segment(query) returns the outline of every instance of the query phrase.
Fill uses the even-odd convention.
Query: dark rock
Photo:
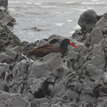
[[[82,30],[82,32],[87,33],[87,32],[90,33],[93,29],[94,28],[96,23],[97,23],[98,19],[97,18],[98,16],[94,10],[91,9],[86,11],[82,14],[81,13],[80,19],[79,17],[78,23],[80,26]]]
[[[1,52],[5,51],[7,47],[12,46],[10,47],[21,46],[22,43],[21,42],[18,37],[17,37],[9,30],[7,26],[2,26],[0,23],[1,28],[0,29],[1,34],[0,35],[0,43],[1,41],[0,46],[0,52]]]
[[[28,28],[23,30],[29,30],[30,29],[36,31],[42,31],[42,29],[38,29],[37,27],[31,27],[33,28]]]
[[[1,0],[0,2],[0,6],[2,6],[6,8],[7,8],[8,4],[8,0]]]
[[[10,16],[9,14],[7,14],[9,13],[4,10],[0,10],[0,23],[3,25],[9,25],[13,26],[14,23],[12,22],[15,22],[15,19]],[[10,23],[11,23],[11,24],[10,25]]]

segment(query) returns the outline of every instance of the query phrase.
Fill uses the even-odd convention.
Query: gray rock
[[[33,101],[34,100],[34,96],[29,92],[24,92],[22,95],[24,99],[28,100],[29,101]]]
[[[10,17],[9,18],[7,12],[4,8],[0,8],[1,15],[4,17],[1,21],[5,25],[4,27],[1,23],[0,26],[0,82],[0,106],[3,107],[48,107],[89,107],[106,106],[107,84],[107,78],[106,74],[107,68],[107,64],[106,60],[107,56],[107,26],[106,28],[107,22],[107,12],[102,17],[97,15],[94,10],[89,10],[85,12],[80,16],[79,23],[82,29],[83,30],[78,30],[74,33],[73,38],[69,38],[71,42],[78,46],[76,48],[70,45],[69,44],[67,53],[63,56],[59,53],[53,53],[49,54],[44,57],[40,58],[29,59],[25,56],[31,48],[40,46],[46,44],[50,44],[58,46],[64,37],[57,35],[52,35],[47,39],[39,40],[33,43],[29,43],[25,41],[22,42],[6,27],[11,22]]]
[[[13,58],[8,55],[7,55],[4,53],[0,53],[0,62],[3,63],[11,63],[13,59]]]
[[[1,91],[0,91],[0,105],[3,105],[4,107],[8,106],[9,107],[26,107],[28,103],[28,101],[23,99],[21,95],[16,93],[17,94],[10,93],[12,94],[8,93],[5,92]]]
[[[97,99],[97,106],[102,107],[107,105],[107,100],[106,102],[107,97],[101,97]]]
[[[53,97],[60,97],[61,98],[62,97],[64,92],[65,92],[65,85],[64,87],[63,82],[58,82],[60,83],[57,83],[51,88],[50,89]]]
[[[45,89],[44,91],[43,86],[44,82],[45,84],[46,78],[35,78],[33,77],[28,79],[28,84],[33,95],[34,93],[35,95],[36,96],[34,97],[39,98],[37,97],[42,98],[45,96]],[[38,94],[37,95],[37,93],[38,93]]]
[[[80,17],[78,21],[78,23],[80,26],[82,30],[82,32],[87,33],[85,32],[89,32],[90,33],[95,26],[95,25],[97,22],[98,21],[96,12],[93,10],[91,9],[84,12],[84,13],[80,15]]]
[[[92,64],[97,67],[97,69],[105,70],[103,69],[105,69],[106,61],[105,63],[105,58],[99,55],[97,55],[93,57],[92,56],[91,63]]]
[[[43,93],[42,97],[43,96],[45,95],[43,94],[49,94],[45,91],[48,91],[48,87],[52,92],[51,87],[50,89],[47,85],[47,88],[44,88],[45,84],[48,84],[50,86],[49,84],[51,83],[53,84],[55,80],[56,77],[62,78],[66,73],[64,72],[68,71],[63,68],[61,70],[61,66],[62,66],[66,65],[63,62],[62,57],[61,59],[61,54],[59,53],[55,54],[57,53],[52,53],[44,57],[40,60],[35,61],[32,66],[30,72],[29,76],[28,81],[29,86],[33,94],[38,95],[36,94],[40,91],[44,92]],[[54,75],[55,78],[53,78]],[[53,76],[51,76],[52,74]]]
[[[51,107],[60,107],[62,106],[58,104],[55,104],[51,105]]]
[[[76,30],[74,34],[72,36],[73,39],[75,39],[79,42],[83,42],[84,39],[85,41],[85,36],[82,32],[81,30]]]
[[[0,6],[2,6],[6,8],[7,8],[8,4],[8,0],[1,0],[0,2]]]
[[[95,27],[97,27],[102,30],[103,29],[107,26],[107,13],[105,13],[96,24]]]
[[[50,107],[50,104],[48,103],[44,103],[39,106],[41,107]]]
[[[44,105],[45,106],[44,102],[45,104],[47,102],[46,106],[47,104],[48,106],[48,102],[49,102],[47,98],[43,98],[37,99],[35,97],[35,99],[31,101],[31,107],[36,107],[34,106],[41,107],[41,104],[43,104],[42,107]]]
[[[106,85],[107,83],[107,72],[104,72],[103,75],[103,81]]]
[[[102,34],[101,29],[97,28],[94,28],[92,32],[90,34],[90,40],[91,44],[90,42],[91,45],[96,44],[97,44],[103,39],[103,35]]]
[[[78,47],[76,48],[70,45],[68,47],[68,51],[71,51],[69,50],[74,51],[80,52],[86,50],[87,48],[84,44],[84,43],[76,41],[75,39],[72,39],[71,42],[73,41],[73,43]]]
[[[4,104],[0,104],[0,107],[5,107],[5,105]]]
[[[35,77],[39,78],[45,76],[45,77],[49,75],[50,73],[51,75],[51,72],[55,69],[56,69],[62,65],[63,61],[61,57],[61,54],[59,53],[52,53],[44,57],[40,60],[35,61],[32,66],[30,72],[29,77]]]
[[[2,92],[3,90],[4,92],[5,82],[0,80],[0,89]]]
[[[11,17],[8,13],[5,8],[0,8],[0,23],[3,25],[13,26],[13,25],[15,21],[15,19]]]
[[[99,69],[92,64],[88,64],[86,68],[86,71],[90,77],[90,78],[96,80],[94,81],[98,81],[101,77],[103,72],[101,69]]]

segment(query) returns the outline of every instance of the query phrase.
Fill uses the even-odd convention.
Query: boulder
[[[95,25],[99,19],[101,17],[99,16],[98,16],[96,12],[94,10],[90,9],[91,10],[88,10],[81,14],[79,19],[78,22],[79,26],[80,25],[82,32],[86,33],[90,33],[93,29],[95,26]]]

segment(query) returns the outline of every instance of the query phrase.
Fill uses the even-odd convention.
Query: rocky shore
[[[107,60],[107,12],[101,14],[103,15],[99,15],[93,10],[88,10],[82,13],[77,23],[81,26],[81,30],[76,30],[74,34],[69,38],[71,42],[75,43],[77,45],[77,49],[71,46],[68,46],[68,51],[63,58],[60,53],[52,53],[42,58],[36,58],[30,59],[26,57],[26,55],[30,49],[46,44],[50,44],[57,45],[65,38],[58,35],[51,35],[49,38],[37,41],[33,43],[29,43],[25,41],[21,42],[17,36],[12,33],[9,27],[14,25],[15,19],[10,16],[7,8],[8,0],[2,0],[0,3],[0,61],[0,107],[106,107],[107,103]]]

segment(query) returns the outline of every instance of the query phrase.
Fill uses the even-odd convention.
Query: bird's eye
[[[70,42],[68,39],[67,42]]]

